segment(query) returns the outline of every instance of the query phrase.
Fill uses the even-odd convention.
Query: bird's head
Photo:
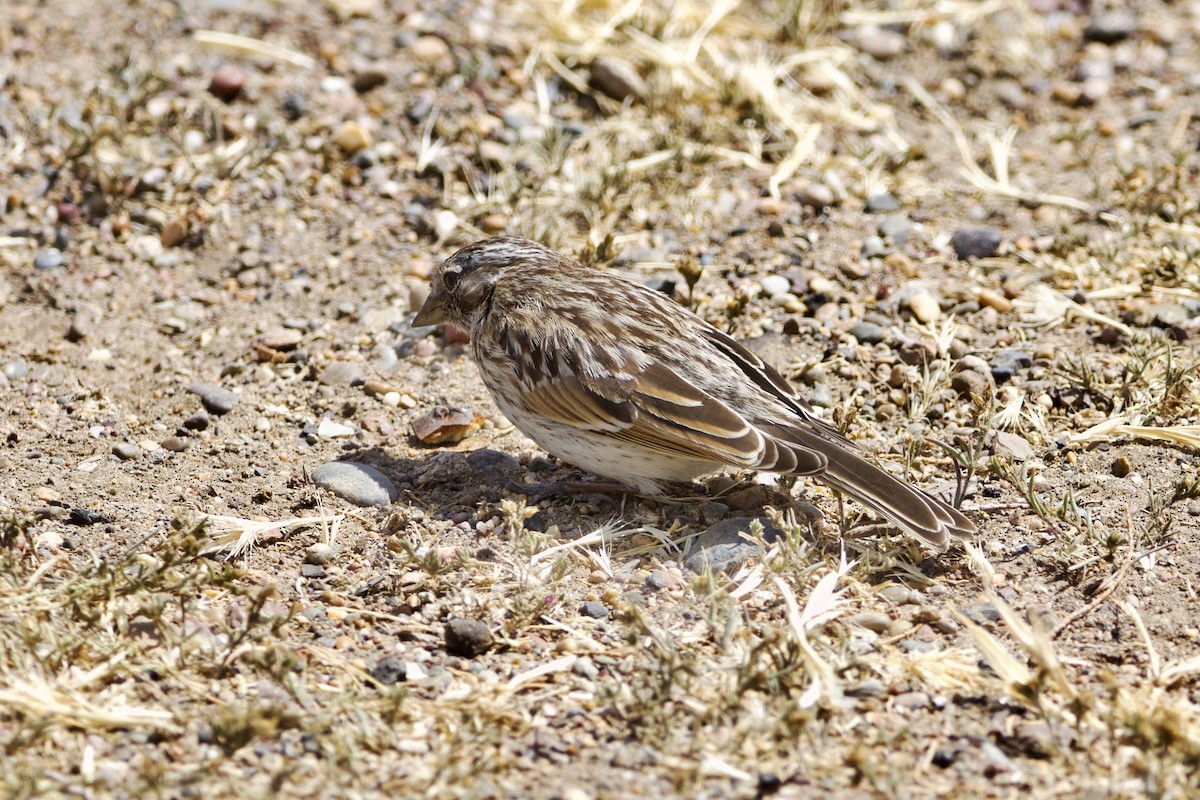
[[[480,241],[462,248],[445,261],[431,277],[431,292],[413,320],[413,326],[424,326],[447,322],[452,322],[468,330],[485,310],[496,285],[511,270],[537,263],[549,263],[562,259],[556,253],[533,241],[517,237],[499,237]]]

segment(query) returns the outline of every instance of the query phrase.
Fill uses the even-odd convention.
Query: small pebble
[[[836,199],[832,191],[823,184],[818,183],[804,186],[796,191],[794,197],[801,205],[809,206],[818,211],[834,205]]]
[[[761,278],[759,282],[762,287],[764,293],[769,297],[782,294],[789,292],[792,283],[785,277],[780,275],[768,275]]]
[[[321,372],[318,380],[322,384],[331,386],[342,385],[349,385],[360,379],[362,375],[359,365],[349,361],[334,361]]]
[[[123,461],[140,460],[143,456],[143,451],[137,446],[131,443],[120,443],[113,446],[112,453],[118,458]]]
[[[845,694],[850,697],[859,698],[873,698],[881,696],[885,692],[885,687],[880,681],[873,679],[867,679],[856,684],[852,684],[845,689]]]
[[[930,294],[926,292],[919,292],[912,295],[909,299],[909,306],[914,316],[923,323],[932,323],[941,317],[941,310],[937,300]]]
[[[330,491],[345,500],[361,507],[378,507],[385,506],[399,499],[399,493],[393,481],[373,466],[351,461],[336,461],[323,464],[315,468],[310,475],[315,484]]]
[[[482,417],[465,408],[453,408],[445,406],[437,406],[432,410],[413,421],[412,426],[414,434],[423,444],[429,445],[458,442],[474,433],[483,422]]]
[[[887,601],[896,605],[903,605],[918,602],[919,596],[911,589],[900,584],[893,583],[885,586],[878,592],[879,596]]]
[[[390,686],[405,680],[407,676],[407,669],[404,661],[395,656],[386,656],[378,661],[370,670],[369,674],[381,684]]]
[[[886,213],[896,211],[900,209],[900,202],[890,193],[885,192],[875,194],[868,197],[865,206],[865,210],[869,213]]]
[[[880,236],[891,239],[894,244],[902,244],[908,241],[912,225],[906,214],[888,214],[880,223],[877,230]]]
[[[322,565],[322,566],[330,564],[334,559],[336,555],[334,548],[325,543],[317,542],[308,547],[305,554],[306,562],[310,564]]]
[[[367,130],[361,125],[354,121],[347,121],[340,126],[334,134],[333,140],[344,153],[351,155],[371,146],[372,138]]]
[[[714,572],[735,569],[749,558],[761,553],[761,549],[743,537],[741,533],[750,531],[752,519],[748,517],[732,517],[714,524],[693,541],[693,550],[684,563],[685,567],[694,573],[701,574],[708,565]],[[759,520],[763,526],[763,538],[768,542],[773,541],[784,534],[766,518],[760,516]]]
[[[609,613],[607,607],[602,603],[598,601],[587,601],[581,605],[580,613],[585,616],[597,619],[606,619]]]
[[[951,238],[950,243],[957,257],[961,260],[966,260],[972,258],[986,258],[995,255],[1003,239],[1003,234],[992,228],[978,227],[963,229],[955,232]]]
[[[355,92],[362,94],[370,91],[386,83],[388,78],[387,72],[382,68],[378,66],[369,66],[355,72],[351,84]]]
[[[234,65],[224,64],[217,68],[212,75],[209,86],[209,92],[218,98],[226,102],[231,102],[242,92],[246,79],[246,73]]]
[[[988,289],[981,289],[978,293],[976,298],[980,305],[988,307],[1002,313],[1006,313],[1012,310],[1013,306],[1012,302],[1001,293]]]
[[[828,385],[822,383],[814,386],[808,396],[808,400],[810,404],[816,407],[827,408],[831,408],[836,404],[833,396],[832,391]]]
[[[1132,469],[1130,462],[1126,457],[1123,456],[1116,459],[1112,462],[1111,469],[1112,474],[1116,477],[1121,478],[1127,477],[1131,473]]]
[[[1010,349],[997,352],[992,355],[989,361],[989,366],[996,384],[1003,384],[1012,378],[1019,370],[1029,368],[1033,362],[1032,356],[1024,352]]]
[[[317,425],[316,432],[317,436],[324,439],[343,438],[354,436],[358,433],[358,429],[351,425],[341,423],[328,419],[324,419]]]
[[[61,267],[64,262],[64,257],[61,251],[56,248],[49,248],[35,253],[34,262],[35,268],[41,270],[49,270]]]
[[[1015,433],[1003,431],[996,431],[992,441],[992,448],[994,455],[1020,462],[1033,458],[1035,454],[1034,449],[1027,439]]]
[[[163,449],[172,452],[185,452],[190,446],[190,442],[186,437],[170,436],[162,440],[160,444]]]
[[[435,63],[447,58],[450,54],[450,47],[440,36],[426,35],[417,38],[408,48],[409,52],[415,59],[429,63]]]
[[[859,49],[878,60],[889,60],[898,56],[903,53],[906,47],[906,38],[904,34],[885,28],[871,26],[860,29],[856,38],[856,42]]]
[[[1085,41],[1107,44],[1114,44],[1128,38],[1136,32],[1139,22],[1132,12],[1125,10],[1116,10],[1102,13],[1096,15],[1083,31],[1083,37]]]
[[[922,709],[931,706],[932,702],[928,693],[920,691],[914,691],[898,694],[892,700],[893,705],[900,708]]]
[[[865,320],[861,320],[852,326],[849,332],[861,343],[871,345],[883,342],[886,337],[886,329],[881,325]]]
[[[164,247],[173,247],[183,242],[186,238],[188,234],[188,224],[186,218],[182,217],[177,217],[165,224],[160,232],[160,240]]]
[[[448,653],[466,658],[473,658],[481,654],[493,645],[494,639],[486,624],[478,620],[459,618],[455,618],[446,623],[444,630],[445,647]]]
[[[969,369],[957,372],[951,379],[951,388],[961,396],[966,397],[978,397],[987,398],[994,390],[994,383],[990,373],[982,372],[978,370]]]
[[[623,101],[627,99],[640,100],[647,94],[647,86],[633,65],[621,58],[610,56],[601,56],[591,63],[590,70],[591,84],[614,100]]]
[[[208,413],[202,410],[193,414],[183,421],[182,425],[186,430],[202,431],[208,429],[210,422],[210,418]]]
[[[887,247],[882,237],[874,235],[864,237],[860,249],[860,254],[862,258],[867,259],[877,258],[886,255],[887,251]]]
[[[228,390],[216,385],[205,383],[194,383],[185,388],[187,392],[197,395],[206,410],[213,415],[220,416],[230,412],[239,402],[239,396]]]
[[[864,611],[846,618],[848,623],[881,634],[888,629],[892,619],[885,613],[872,611]]]

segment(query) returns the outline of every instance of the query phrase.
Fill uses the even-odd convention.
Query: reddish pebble
[[[235,66],[226,64],[217,68],[210,81],[209,90],[213,95],[226,102],[231,102],[242,92],[246,78],[245,72]]]
[[[79,208],[76,204],[69,202],[63,202],[58,204],[57,209],[59,221],[68,224],[77,222],[81,217],[81,212]]]

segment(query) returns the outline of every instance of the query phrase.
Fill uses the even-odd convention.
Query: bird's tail
[[[953,539],[966,539],[977,533],[974,523],[956,508],[894,476],[854,451],[854,445],[823,423],[814,421],[813,427],[790,427],[787,432],[787,440],[819,453],[825,457],[827,464],[824,471],[815,473],[814,477],[843,492],[883,516],[906,532],[918,538],[939,551],[947,550]]]

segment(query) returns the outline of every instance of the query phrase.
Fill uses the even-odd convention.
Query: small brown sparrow
[[[468,245],[449,258],[431,278],[431,293],[412,322],[418,327],[450,321],[469,330],[475,362],[498,407],[516,426],[553,455],[593,473],[622,482],[645,494],[658,493],[664,482],[684,482],[726,466],[796,475],[812,475],[859,501],[935,549],[945,550],[953,539],[974,535],[976,525],[956,508],[913,487],[865,459],[848,439],[818,417],[782,376],[739,343],[657,291],[584,266],[531,240],[504,236]]]

